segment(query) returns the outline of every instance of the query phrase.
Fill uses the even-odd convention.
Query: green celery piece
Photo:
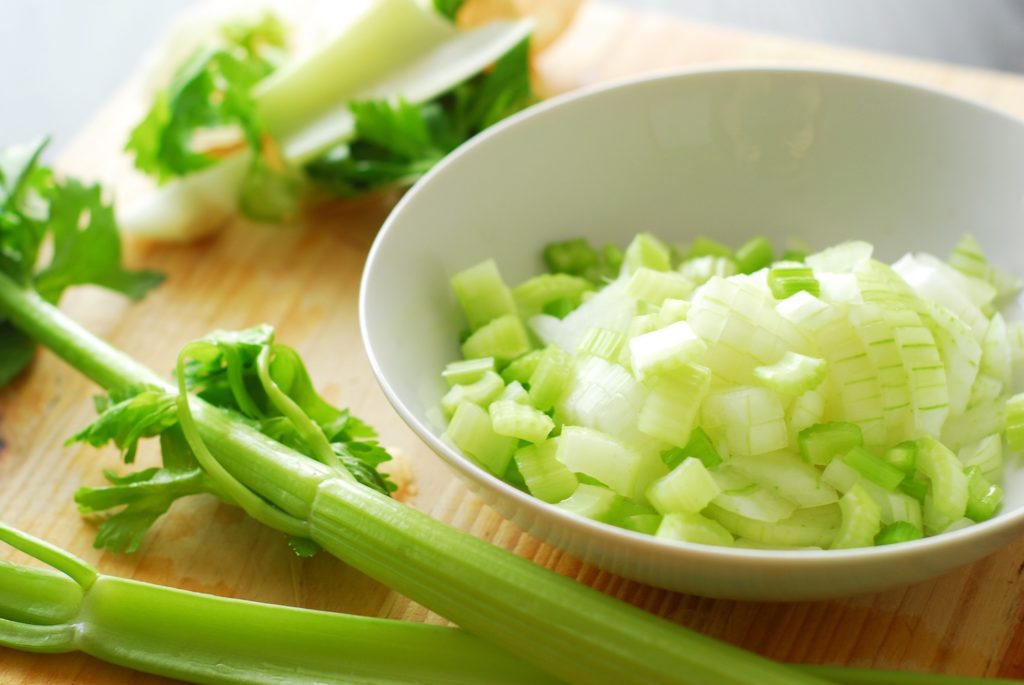
[[[669,247],[660,239],[649,233],[638,233],[624,252],[624,265],[629,273],[634,273],[643,267],[658,272],[665,272],[671,270],[671,256]]]
[[[1024,452],[1024,393],[1018,393],[1009,399],[1006,404],[1005,413],[1005,433],[1010,449],[1016,452]]]
[[[530,351],[531,345],[528,334],[519,317],[514,314],[507,314],[493,319],[473,332],[462,344],[463,355],[468,359],[487,357],[493,357],[498,364],[506,364]]]
[[[79,579],[53,571],[0,562],[0,638],[0,645],[26,650],[56,653],[78,651],[137,670],[193,682],[274,685],[285,682],[300,685],[455,683],[463,685],[553,683],[558,681],[508,653],[458,629],[258,603],[196,593],[102,575],[68,554],[0,523],[0,538],[48,563],[77,566]]]
[[[781,262],[771,267],[768,276],[768,284],[773,296],[777,299],[782,300],[802,291],[806,291],[816,297],[820,295],[820,285],[811,268],[801,264]]]
[[[882,528],[882,529],[875,538],[875,545],[887,545],[919,539],[923,538],[923,532],[915,525],[906,521],[897,521]]]
[[[686,457],[695,457],[701,461],[707,469],[713,469],[722,463],[722,459],[707,433],[701,427],[695,427],[688,442],[683,448],[672,448],[662,453],[661,458],[670,469],[675,469]]]
[[[845,463],[855,470],[863,477],[890,491],[894,491],[905,478],[904,472],[895,467],[861,447],[854,447],[845,454],[842,458]]]
[[[521,315],[526,318],[540,312],[549,313],[548,308],[554,305],[559,313],[563,308],[567,309],[560,318],[579,305],[585,292],[593,290],[593,284],[584,278],[564,273],[554,273],[552,274],[541,274],[525,281],[513,289],[512,293]]]
[[[860,427],[855,424],[846,422],[832,422],[816,424],[799,432],[799,444],[801,455],[805,461],[815,465],[827,465],[834,457],[843,454],[856,447],[862,447],[864,443]]]
[[[433,6],[438,13],[448,19],[454,22],[457,14],[464,2],[464,0],[433,0]]]
[[[501,377],[507,383],[518,382],[525,385],[529,383],[531,377],[546,352],[540,349],[532,350],[510,362],[505,368],[501,370]]]
[[[624,604],[476,538],[454,530],[335,471],[258,432],[255,428],[197,399],[182,398],[191,407],[197,438],[213,446],[226,477],[258,494],[262,503],[308,524],[309,537],[327,551],[459,624],[465,629],[507,649],[560,678],[595,683],[641,681],[647,683],[677,683],[682,672],[696,682],[768,685],[823,683],[819,679],[688,630]],[[108,387],[162,386],[162,381],[146,369],[85,331],[60,311],[0,273],[0,310],[18,326],[97,382]]]
[[[979,467],[971,467],[966,470],[968,478],[968,490],[969,496],[965,516],[971,520],[979,522],[992,518],[1003,502],[1003,491],[999,486],[988,481]]]
[[[566,274],[583,278],[594,284],[602,285],[608,280],[613,279],[618,275],[624,259],[624,254],[615,245],[606,245],[599,251],[590,246],[585,239],[579,238],[548,243],[543,250],[543,258],[550,274]]]
[[[698,236],[692,243],[686,256],[687,259],[691,259],[705,256],[734,258],[734,255],[732,250],[723,244],[712,239],[702,236]]]
[[[749,274],[771,265],[773,258],[773,248],[769,240],[761,235],[750,240],[739,248],[736,252],[735,257],[740,273]]]
[[[908,476],[912,476],[915,471],[917,448],[915,441],[906,441],[895,446],[886,451],[884,458],[886,462],[898,469]]]
[[[928,494],[929,490],[928,482],[911,477],[907,477],[900,483],[899,488],[903,493],[908,495],[919,501],[923,505]]]
[[[456,273],[451,280],[452,288],[472,330],[476,330],[493,320],[502,316],[517,313],[516,305],[511,292],[505,283],[494,259],[489,259]]]

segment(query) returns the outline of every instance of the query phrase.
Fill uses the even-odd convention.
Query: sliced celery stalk
[[[861,447],[855,447],[846,453],[842,458],[844,462],[855,470],[863,477],[893,492],[905,478],[905,473]]]
[[[755,377],[765,386],[781,394],[788,395],[798,395],[816,389],[826,377],[826,362],[822,359],[787,351],[779,361],[772,365],[759,366],[754,371]]]
[[[500,396],[505,387],[500,376],[492,371],[487,371],[476,381],[470,384],[453,386],[442,398],[441,405],[446,416],[452,416],[463,402],[470,402],[482,407],[486,407]]]
[[[481,379],[487,371],[495,371],[494,359],[489,357],[470,360],[462,360],[449,363],[442,373],[442,377],[448,382],[449,386],[472,384]]]
[[[639,233],[628,246],[624,254],[624,261],[623,265],[626,272],[631,274],[642,268],[647,268],[656,271],[669,271],[671,267],[670,249],[663,241],[648,233]]]
[[[868,493],[860,485],[854,485],[839,501],[839,506],[842,513],[842,521],[839,531],[831,545],[831,549],[837,549],[872,546],[881,526],[881,519],[879,507]]]
[[[519,403],[512,400],[499,400],[492,403],[489,407],[489,412],[495,433],[535,443],[544,441],[554,428],[554,422],[549,416],[530,406]]]
[[[514,454],[514,459],[531,494],[544,501],[551,503],[559,502],[571,496],[578,486],[578,479],[570,470],[555,457],[558,445],[558,438],[553,438],[542,443],[521,448]]]
[[[511,292],[505,283],[494,260],[489,259],[458,273],[451,278],[451,286],[472,330],[476,330],[493,320],[506,315],[516,314],[517,310]]]
[[[799,435],[799,444],[801,455],[808,463],[816,465],[827,465],[837,456],[844,454],[856,447],[862,447],[864,442],[861,430],[857,425],[847,422],[832,422],[815,425],[802,431]]]
[[[1002,489],[998,486],[989,482],[978,467],[969,467],[966,473],[968,480],[968,500],[965,514],[966,518],[979,522],[992,518],[1002,503],[1003,497]]]
[[[689,457],[665,476],[647,486],[646,497],[649,503],[661,514],[681,513],[697,513],[704,509],[721,491],[715,480],[711,477],[703,463],[697,458]]]
[[[616,493],[609,489],[601,486],[586,484],[579,484],[572,494],[567,498],[558,502],[557,506],[577,515],[599,521],[605,521],[610,517],[617,498]]]
[[[494,319],[484,325],[471,334],[462,345],[462,351],[465,357],[471,358],[493,357],[497,363],[507,363],[530,351],[531,345],[525,329],[520,319],[515,314],[508,314]]]
[[[1008,400],[1006,404],[1005,413],[1005,435],[1010,449],[1016,452],[1024,452],[1024,393],[1019,393]]]
[[[494,475],[503,476],[518,444],[517,438],[499,435],[493,430],[491,420],[486,410],[470,402],[463,402],[456,410],[447,428],[447,435],[457,447],[467,453]]]
[[[967,478],[962,469],[962,464],[946,446],[932,438],[923,438],[918,441],[917,469],[929,478],[932,504],[936,511],[951,520],[956,520],[964,517],[968,501],[968,488]]]
[[[875,538],[875,545],[884,545],[893,544],[920,539],[924,536],[920,527],[906,521],[898,521],[885,526],[878,534]]]
[[[549,411],[566,391],[571,371],[571,361],[568,355],[557,346],[552,345],[545,349],[529,379],[530,389],[530,399],[533,406],[542,411]]]
[[[663,539],[712,545],[730,546],[734,539],[731,533],[718,522],[703,516],[698,513],[671,513],[664,516],[656,531],[655,536]]]

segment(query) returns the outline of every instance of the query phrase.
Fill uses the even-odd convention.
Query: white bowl
[[[492,256],[510,283],[542,271],[540,249],[548,241],[583,236],[595,243],[623,243],[643,229],[678,242],[701,232],[734,246],[754,234],[765,234],[779,242],[794,234],[820,247],[853,237],[873,241],[881,258],[892,260],[909,250],[927,250],[944,256],[964,231],[971,231],[1000,265],[1024,274],[1024,123],[992,109],[929,89],[857,75],[797,69],[754,68],[671,73],[558,97],[501,123],[454,152],[406,195],[385,223],[371,251],[362,282],[361,321],[366,350],[383,390],[401,416],[486,502],[527,531],[609,571],[658,586],[708,596],[764,600],[825,598],[874,591],[927,578],[984,556],[1018,535],[1024,527],[1024,471],[1012,460],[1008,466],[1005,509],[993,520],[953,533],[900,545],[843,551],[763,551],[667,542],[573,516],[506,485],[440,439],[444,427],[437,404],[445,389],[439,370],[458,356],[458,335],[464,324],[448,284],[452,273]]]

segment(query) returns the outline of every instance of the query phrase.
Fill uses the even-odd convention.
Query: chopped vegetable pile
[[[1021,282],[990,265],[974,239],[966,235],[946,262],[926,254],[908,254],[890,266],[873,258],[872,245],[850,241],[813,254],[791,249],[778,261],[768,240],[756,237],[735,251],[705,237],[677,250],[649,234],[639,234],[624,252],[610,245],[598,252],[579,239],[548,245],[543,254],[550,271],[508,288],[492,259],[455,274],[451,284],[469,325],[461,347],[464,360],[451,363],[442,373],[450,388],[441,400],[449,440],[493,474],[547,502],[590,519],[670,540],[745,547],[837,549],[903,542],[958,529],[990,518],[1000,509],[1003,451],[1024,452],[1024,393],[1013,395],[1024,360],[1024,325],[1007,321],[999,311],[1021,288]]]

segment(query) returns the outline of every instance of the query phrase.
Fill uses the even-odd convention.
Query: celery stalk
[[[660,619],[443,524],[400,503],[338,476],[330,469],[270,439],[194,397],[188,403],[202,439],[228,474],[291,516],[307,521],[312,539],[334,555],[491,642],[508,649],[555,676],[575,682],[713,683],[762,685],[807,684],[827,682]],[[12,323],[107,388],[148,384],[175,392],[151,372],[81,328],[58,310],[0,273],[0,309]]]
[[[559,682],[506,652],[457,629],[264,604],[195,593],[96,574],[77,582],[64,574],[0,562],[0,645],[28,651],[53,653],[79,651],[124,667],[198,683],[252,685],[320,685],[478,684],[502,683],[509,685]],[[0,537],[18,547],[38,547],[41,543],[0,523]],[[46,550],[74,563],[84,563],[41,542]],[[24,606],[31,599],[36,615],[25,615]]]

